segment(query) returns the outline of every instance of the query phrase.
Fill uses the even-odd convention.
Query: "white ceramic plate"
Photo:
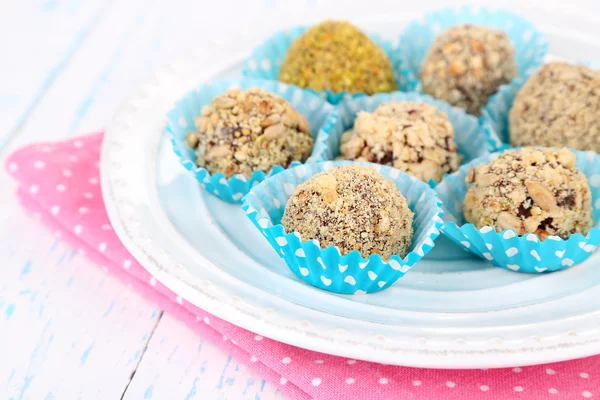
[[[585,263],[569,270],[547,275],[525,275],[495,268],[459,249],[441,236],[430,255],[391,288],[381,293],[363,296],[344,296],[318,290],[299,281],[249,222],[239,206],[224,203],[200,189],[192,176],[180,166],[164,135],[165,113],[177,98],[200,82],[217,77],[239,76],[241,58],[248,48],[239,37],[226,58],[209,57],[208,53],[188,57],[164,69],[125,104],[115,118],[105,138],[101,166],[103,191],[110,219],[118,235],[129,250],[157,279],[188,301],[226,320],[270,338],[316,351],[382,363],[435,368],[485,368],[524,365],[563,360],[600,353],[600,254],[595,254]],[[558,34],[555,28],[549,36],[553,55],[584,60],[588,54],[600,54],[600,45],[594,37],[568,31]],[[360,26],[393,39],[412,15],[395,15],[373,20],[354,19]]]

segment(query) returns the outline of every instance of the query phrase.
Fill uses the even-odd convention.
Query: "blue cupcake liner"
[[[458,153],[463,156],[462,162],[465,163],[494,151],[485,137],[481,133],[478,119],[459,108],[450,105],[442,100],[438,100],[426,94],[416,93],[392,92],[394,93],[382,93],[371,96],[344,100],[330,114],[318,134],[313,153],[307,162],[317,162],[335,159],[340,153],[341,136],[348,130],[353,128],[358,111],[373,112],[379,105],[393,101],[401,101],[427,103],[436,107],[447,115],[454,129]],[[431,181],[430,185],[435,186],[438,182]]]
[[[519,78],[514,80],[509,85],[504,85],[499,89],[497,93],[490,97],[487,105],[483,107],[480,119],[480,123],[482,132],[491,147],[497,150],[504,150],[510,148],[509,119],[509,114],[515,98],[517,94],[527,79]]]
[[[290,47],[294,41],[308,30],[311,26],[302,26],[278,32],[268,39],[260,46],[254,49],[250,57],[244,63],[243,75],[247,77],[271,80],[277,80],[279,75],[280,68]],[[306,89],[321,96],[332,104],[337,104],[345,98],[367,96],[366,93],[359,92],[355,93],[343,92],[339,92],[335,93],[330,90],[325,90],[318,92],[307,87]],[[382,39],[378,36],[373,34],[367,34],[377,45],[381,47],[388,56],[392,65],[394,62],[394,49],[391,43]]]
[[[400,89],[404,91],[422,91],[422,86],[420,80],[420,69],[423,61],[429,49],[438,35],[449,27],[461,24],[473,24],[496,28],[506,33],[514,47],[518,71],[517,79],[530,77],[543,62],[547,52],[548,45],[542,34],[538,32],[534,25],[523,18],[508,11],[463,6],[459,8],[449,8],[425,14],[420,20],[410,23],[401,36],[394,62],[400,81]]]
[[[335,245],[322,249],[316,240],[303,241],[297,232],[286,233],[280,222],[288,200],[298,185],[308,180],[315,174],[337,166],[353,164],[347,161],[332,162],[328,161],[295,167],[266,180],[251,190],[244,199],[242,207],[251,221],[298,277],[311,285],[333,292],[345,294],[357,294],[377,292],[386,289],[392,285],[415,265],[418,261],[434,247],[434,241],[439,235],[442,222],[442,213],[441,204],[434,191],[426,184],[396,169],[371,163],[357,163],[375,168],[386,178],[392,180],[406,199],[410,208],[415,214],[413,223],[414,233],[410,251],[403,260],[395,254],[385,263],[378,254],[374,254],[365,259],[356,249],[344,257]]]
[[[442,207],[444,211],[442,233],[463,248],[489,261],[494,265],[508,270],[529,273],[553,272],[565,269],[585,261],[600,244],[600,155],[593,152],[570,150],[577,156],[576,166],[587,178],[591,188],[594,225],[587,235],[577,234],[571,235],[566,241],[553,235],[542,242],[535,234],[518,235],[514,230],[508,229],[498,233],[491,227],[484,227],[478,230],[473,224],[465,222],[463,210],[463,202],[469,187],[465,180],[468,170],[473,167],[494,159],[504,152],[499,152],[484,156],[461,167],[456,173],[449,175],[435,189],[443,203]]]
[[[185,139],[187,133],[195,130],[194,118],[200,115],[202,108],[210,103],[214,97],[223,93],[232,88],[239,88],[244,90],[256,87],[269,91],[282,97],[289,102],[292,107],[306,117],[310,127],[311,133],[315,139],[319,129],[326,119],[333,107],[318,96],[294,86],[272,81],[268,81],[256,79],[240,79],[234,80],[218,81],[204,84],[197,89],[189,92],[177,102],[174,107],[167,114],[167,123],[166,130],[170,136],[172,147],[184,168],[194,173],[197,180],[207,191],[225,201],[233,203],[241,203],[241,199],[249,192],[252,187],[261,182],[267,177],[281,172],[286,169],[281,166],[274,166],[268,174],[262,171],[255,171],[249,179],[240,174],[234,176],[228,179],[221,173],[212,175],[204,168],[197,167],[195,151],[188,146]],[[296,160],[291,166],[300,165]]]

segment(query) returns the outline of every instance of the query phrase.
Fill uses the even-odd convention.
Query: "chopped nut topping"
[[[487,103],[489,97],[496,92],[501,85],[509,82],[518,74],[515,59],[515,51],[508,38],[504,33],[491,28],[471,25],[457,25],[441,33],[434,42],[424,60],[421,70],[421,77],[424,92],[462,108],[474,115],[479,115],[481,107]]]
[[[465,219],[473,224],[479,229],[485,226],[492,226],[498,231],[509,228],[514,230],[520,235],[527,233],[535,233],[542,240],[551,235],[558,236],[565,239],[574,233],[586,234],[593,225],[591,195],[586,177],[575,168],[575,155],[566,149],[557,150],[546,148],[527,147],[517,150],[507,151],[495,160],[475,167],[467,174],[466,182],[475,184],[468,190],[464,203]]]
[[[305,161],[312,149],[313,141],[306,118],[293,109],[283,98],[258,88],[246,90],[233,89],[214,98],[210,105],[203,108],[201,116],[195,119],[197,132],[189,132],[185,139],[188,145],[196,150],[197,165],[205,168],[211,173],[222,173],[228,178],[236,174],[242,174],[248,178],[257,170],[268,172],[277,164],[287,168],[294,160]],[[285,116],[290,120],[288,124],[279,123]]]

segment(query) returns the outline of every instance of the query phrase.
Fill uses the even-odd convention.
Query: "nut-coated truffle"
[[[304,241],[316,239],[322,248],[337,246],[343,256],[356,249],[364,259],[373,254],[378,254],[386,261],[393,255],[405,256],[410,248],[413,232],[413,213],[409,208],[406,200],[392,181],[386,179],[372,168],[353,164],[334,168],[317,174],[307,181],[298,186],[288,202],[281,222],[287,232],[298,232]]]
[[[309,126],[305,117],[294,109],[282,97],[258,88],[253,88],[245,91],[232,89],[214,98],[210,105],[203,108],[200,116],[195,119],[196,131],[188,133],[186,137],[187,144],[195,150],[197,158],[196,162],[198,166],[206,168],[211,174],[223,173],[227,179],[239,173],[249,179],[254,171],[268,172],[275,166],[289,167],[292,161],[305,161],[310,154],[314,141],[309,131]]]
[[[303,88],[310,88],[317,91],[329,90],[335,93],[347,91],[351,93],[362,92],[369,94],[380,92],[389,92],[397,89],[392,64],[385,51],[359,29],[348,22],[327,21],[311,28],[301,36],[294,41],[287,53],[280,70],[279,80],[288,83],[294,84]]]
[[[576,156],[565,148],[559,150],[545,148],[525,147],[518,150],[507,151],[494,160],[471,169],[467,175],[467,183],[474,183],[468,191],[464,203],[464,218],[479,229],[489,225],[499,232],[506,229],[514,229],[519,236],[529,233],[536,234],[543,241],[549,236],[557,236],[564,239],[575,233],[586,234],[593,225],[591,192],[586,176],[575,167]]]
[[[460,162],[454,138],[454,130],[446,114],[429,104],[409,102],[391,102],[380,105],[373,113],[359,112],[353,128],[342,136],[340,150],[342,158],[352,160],[373,162],[394,167],[412,175],[426,182],[430,180],[440,181],[445,174],[456,170]]]
[[[506,34],[498,30],[486,27],[473,25],[457,25],[446,30],[437,37],[428,52],[421,67],[421,78],[424,92],[464,109],[470,114],[479,115],[481,107],[487,104],[489,97],[498,91],[500,86],[510,82],[517,74],[517,67],[515,59],[515,51]]]
[[[535,145],[554,147],[567,147],[580,150],[591,150],[600,153],[600,72],[584,67],[561,62],[544,65],[530,78],[517,94],[509,115],[509,129],[512,146]]]

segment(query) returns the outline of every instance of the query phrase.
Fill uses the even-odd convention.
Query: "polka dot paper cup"
[[[470,168],[487,162],[499,156],[502,152],[490,154],[461,167],[457,172],[449,176],[439,185],[435,189],[443,203],[444,217],[444,225],[441,230],[449,238],[463,248],[489,261],[496,266],[513,271],[528,273],[552,272],[562,270],[583,262],[591,255],[600,243],[600,154],[571,150],[577,157],[576,167],[587,177],[591,189],[593,209],[594,226],[587,235],[575,234],[564,240],[555,236],[550,236],[543,242],[534,234],[519,236],[514,230],[508,229],[498,233],[491,227],[484,227],[478,230],[473,224],[466,223],[463,211],[463,202],[469,186],[465,180],[467,173]]]
[[[314,149],[308,162],[316,162],[332,160],[340,155],[341,136],[347,131],[353,128],[357,113],[361,111],[373,112],[379,105],[395,101],[401,101],[425,103],[435,106],[440,111],[447,115],[453,127],[455,134],[455,141],[458,148],[458,152],[463,158],[462,163],[469,162],[476,158],[488,154],[493,151],[485,136],[481,134],[480,126],[477,118],[468,114],[460,108],[454,107],[443,101],[435,99],[428,95],[416,93],[393,92],[395,93],[383,93],[372,96],[343,100],[329,116],[318,134]],[[434,181],[430,181],[431,187],[438,184]]]
[[[502,86],[497,93],[490,97],[487,105],[482,108],[480,121],[482,132],[491,147],[497,150],[502,150],[510,148],[509,119],[509,114],[516,96],[519,91],[526,81],[525,79],[519,78],[507,85]]]
[[[404,259],[396,255],[384,262],[379,255],[373,254],[365,260],[356,249],[344,257],[336,246],[323,248],[314,240],[303,241],[297,232],[286,232],[280,222],[284,213],[287,202],[295,190],[297,186],[311,178],[315,174],[337,166],[351,164],[347,161],[307,164],[287,170],[262,182],[245,197],[242,206],[248,217],[297,276],[309,284],[325,290],[345,294],[361,294],[381,291],[391,286],[417,263],[426,254],[434,247],[434,240],[438,237],[442,223],[442,213],[441,204],[434,191],[426,184],[413,177],[392,168],[370,163],[359,163],[374,168],[387,179],[391,179],[407,200],[409,207],[415,214],[413,224],[414,234],[410,251]]]
[[[399,45],[395,57],[395,65],[400,81],[400,88],[404,91],[422,91],[422,86],[419,78],[421,66],[429,49],[438,35],[446,29],[459,24],[474,24],[498,29],[506,33],[514,47],[518,71],[518,78],[528,78],[542,64],[547,51],[547,44],[542,34],[538,32],[534,25],[521,17],[507,11],[497,10],[491,10],[469,6],[465,6],[455,9],[445,9],[425,14],[421,19],[410,23],[401,36]]]
[[[295,40],[307,31],[310,27],[306,26],[302,26],[283,31],[277,32],[260,46],[253,50],[252,54],[245,62],[243,73],[245,77],[273,80],[278,80],[280,68],[290,47]],[[333,92],[329,90],[324,90],[318,94],[332,104],[338,104],[342,99],[353,97],[366,96],[366,93]],[[392,44],[382,39],[378,35],[369,34],[369,37],[379,46],[383,49],[393,63],[394,57],[394,50]],[[312,89],[305,89],[314,93],[318,93]]]
[[[241,199],[249,192],[251,188],[261,182],[267,177],[285,170],[284,166],[274,166],[268,174],[262,171],[255,171],[249,179],[240,174],[234,176],[228,179],[222,173],[210,174],[205,168],[201,168],[196,165],[196,155],[194,150],[187,145],[186,140],[187,133],[195,130],[194,118],[200,114],[203,107],[209,104],[215,96],[219,95],[232,88],[239,88],[245,90],[256,87],[269,91],[282,97],[289,102],[291,106],[306,117],[310,127],[311,134],[316,138],[319,129],[325,121],[328,114],[334,108],[318,96],[294,86],[272,81],[267,81],[256,79],[243,79],[239,80],[220,81],[204,84],[197,89],[189,92],[182,98],[176,102],[175,107],[167,113],[167,123],[166,130],[170,137],[173,149],[184,168],[193,173],[199,183],[210,193],[225,201],[233,203],[241,203]],[[292,162],[291,166],[300,165],[300,162]]]

